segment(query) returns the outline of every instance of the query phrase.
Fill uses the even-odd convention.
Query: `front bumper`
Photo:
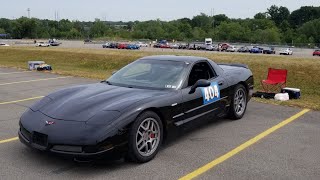
[[[20,128],[18,134],[21,142],[29,147],[42,151],[49,152],[67,157],[92,159],[105,157],[109,159],[110,154],[112,158],[120,153],[122,155],[127,152],[127,145],[128,135],[126,130],[120,132],[118,128],[91,124],[86,124],[85,122],[75,121],[67,121],[54,119],[38,111],[27,110],[21,117],[19,124]]]
[[[20,130],[19,133],[18,133],[20,141],[27,146],[33,149],[37,149],[38,150],[52,153],[63,156],[68,157],[76,158],[80,158],[97,159],[95,158],[110,156],[116,153],[120,153],[120,145],[115,146],[111,146],[103,150],[98,151],[94,152],[84,152],[86,151],[78,152],[73,152],[60,150],[56,150],[54,149],[54,145],[49,145],[46,147],[32,142],[32,140],[27,139],[21,132]],[[124,143],[123,146],[125,145]]]

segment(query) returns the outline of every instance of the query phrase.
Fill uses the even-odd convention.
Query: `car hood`
[[[121,87],[109,85],[104,83],[100,83],[96,84],[92,84],[73,87],[61,90],[51,94],[46,97],[52,99],[38,110],[48,116],[55,119],[78,121],[86,121],[92,117],[96,114],[101,111],[117,111],[121,112],[131,105],[144,99],[152,97],[154,98],[168,92],[169,91],[151,90]]]

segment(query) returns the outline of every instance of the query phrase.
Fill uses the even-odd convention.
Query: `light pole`
[[[31,12],[30,8],[27,9],[28,15],[29,20],[30,18],[30,10]]]

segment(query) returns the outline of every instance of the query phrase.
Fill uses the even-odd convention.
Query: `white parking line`
[[[39,97],[35,97],[24,99],[19,100],[4,102],[0,102],[0,105],[13,104],[14,103],[27,101],[32,100],[43,98],[45,96],[37,96]]]
[[[33,71],[22,71],[20,72],[14,72],[4,73],[0,73],[0,75],[5,75],[14,74],[25,73],[29,73]]]
[[[59,77],[53,78],[39,79],[34,80],[24,81],[13,82],[0,84],[0,86],[9,85],[23,83],[33,82],[42,81],[50,80],[59,79],[69,78],[71,76],[67,76],[65,77]]]

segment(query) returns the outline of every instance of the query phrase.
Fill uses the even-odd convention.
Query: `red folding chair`
[[[266,80],[262,80],[261,83],[263,88],[265,92],[272,93],[278,93],[282,90],[281,89],[286,87],[287,75],[287,70],[285,69],[277,69],[269,68],[268,71],[268,76]]]

